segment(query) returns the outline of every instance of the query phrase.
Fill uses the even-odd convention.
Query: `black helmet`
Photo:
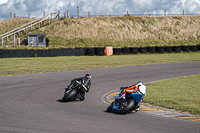
[[[85,76],[86,77],[90,79],[91,79],[91,75],[87,73]]]

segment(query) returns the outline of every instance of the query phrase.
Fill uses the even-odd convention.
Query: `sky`
[[[80,16],[88,16],[88,12],[90,12],[90,15],[106,15],[108,11],[109,15],[117,15],[122,16],[127,14],[127,10],[129,14],[143,14],[143,16],[146,10],[148,14],[164,14],[164,10],[166,10],[168,15],[169,14],[182,14],[184,9],[184,14],[200,14],[200,0],[0,0],[0,20],[2,20],[10,18],[10,13],[11,11],[13,16],[16,12],[17,17],[28,17],[28,13],[32,17],[34,17],[39,18],[43,16],[44,9],[46,14],[53,13],[57,13],[58,11],[63,12],[67,12],[67,10],[69,10],[69,14],[73,16],[77,16],[77,6],[79,6],[79,12]]]

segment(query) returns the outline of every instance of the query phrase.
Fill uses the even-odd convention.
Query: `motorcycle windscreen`
[[[131,95],[134,101],[139,102],[142,100],[143,96],[142,94],[136,93],[132,93]]]

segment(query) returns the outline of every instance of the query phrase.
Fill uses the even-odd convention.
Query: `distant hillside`
[[[122,17],[96,17],[84,18],[76,19],[78,18],[58,20],[51,24],[31,32],[34,33],[46,33],[47,37],[49,40],[49,47],[99,47],[103,46],[124,47],[140,46],[177,45],[195,45],[200,43],[200,16],[178,16],[156,17],[143,17],[127,16]],[[23,23],[24,23],[30,20],[18,20],[17,25],[14,19],[10,19],[5,21],[0,21],[0,33],[6,32],[12,28],[16,27]],[[21,22],[19,25],[19,21]]]

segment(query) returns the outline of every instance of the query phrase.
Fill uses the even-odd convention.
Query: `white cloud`
[[[144,14],[145,11],[152,14],[164,13],[164,9],[165,11],[166,9],[168,14],[181,14],[184,9],[186,15],[187,14],[200,14],[200,0],[36,0],[38,1],[32,0],[0,0],[0,19],[7,18],[9,18],[9,14],[10,12],[18,14],[16,15],[18,16],[22,16],[26,17],[30,13],[32,18],[33,17],[41,17],[43,16],[43,12],[45,9],[46,13],[46,14],[54,12],[58,12],[59,9],[61,12],[65,12],[69,9],[70,15],[77,15],[77,4],[79,7],[80,15],[85,16],[87,16],[89,10],[91,15],[103,15],[107,14],[108,11],[110,15],[125,15],[128,10],[130,14]]]
[[[1,0],[0,3],[0,5],[6,3],[7,3],[8,0]]]

